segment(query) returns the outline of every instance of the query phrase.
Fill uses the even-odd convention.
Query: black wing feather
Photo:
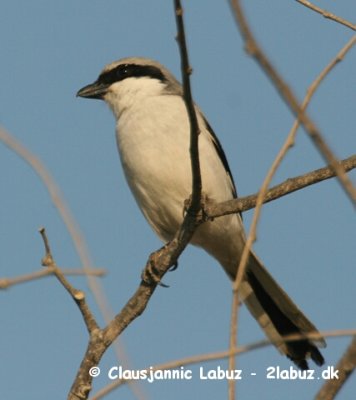
[[[227,173],[231,180],[232,186],[232,192],[233,198],[237,198],[237,193],[236,188],[232,174],[225,154],[223,149],[218,138],[215,134],[212,128],[209,123],[205,118],[203,115],[203,119],[205,123],[206,127],[212,138],[213,143],[219,157]]]

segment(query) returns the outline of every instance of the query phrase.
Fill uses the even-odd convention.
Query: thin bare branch
[[[86,325],[89,333],[99,328],[96,322],[94,317],[85,301],[85,294],[81,291],[74,288],[65,277],[63,273],[57,265],[53,257],[50,247],[47,235],[46,236],[45,228],[41,227],[39,230],[43,240],[45,248],[45,255],[42,260],[42,265],[51,269],[51,273],[53,273],[59,281],[71,296],[77,305],[82,315]]]
[[[333,21],[343,25],[355,31],[356,31],[356,24],[350,22],[332,13],[317,6],[306,0],[295,0],[299,3],[320,14],[325,18]]]
[[[315,400],[333,400],[344,384],[354,371],[356,367],[356,337],[355,335],[349,346],[344,354],[334,369],[338,371],[338,379],[333,379],[325,382],[316,396]]]
[[[24,145],[3,129],[0,127],[0,139],[9,149],[13,151],[28,164],[40,179],[48,192],[49,196],[65,225],[70,235],[80,259],[82,267],[85,271],[94,269],[92,265],[90,256],[84,238],[74,217],[65,201],[64,197],[51,174],[39,158],[25,147]],[[98,281],[94,277],[87,273],[86,275],[89,286],[104,317],[108,322],[111,318],[112,313],[110,313],[107,301]]]
[[[341,166],[339,161],[327,144],[316,126],[306,113],[303,112],[296,97],[290,88],[280,75],[264,53],[256,41],[248,24],[240,4],[240,0],[231,0],[231,6],[242,36],[245,42],[245,46],[246,50],[258,63],[267,76],[272,82],[281,97],[293,113],[300,121],[314,144],[322,156],[330,166],[334,169],[343,189],[350,199],[354,207],[356,207],[356,189]]]
[[[238,324],[238,313],[240,302],[236,292],[235,296],[235,290],[233,293],[231,311],[230,326],[229,339],[230,337],[229,348],[230,353],[229,358],[229,362],[228,366],[230,371],[236,370],[236,355],[234,351],[237,347],[238,341],[237,342]],[[236,398],[236,386],[234,380],[228,380],[228,399],[233,400]]]
[[[268,190],[264,199],[264,203],[267,203],[319,182],[335,177],[335,171],[330,167],[324,167],[296,177],[290,178]],[[231,200],[222,203],[212,204],[208,204],[204,210],[208,217],[209,218],[214,218],[225,215],[246,211],[255,207],[258,193],[255,194]],[[345,170],[346,171],[350,171],[356,168],[356,154],[340,162]]]
[[[47,269],[43,269],[27,274],[11,278],[0,278],[0,290],[9,288],[15,285],[24,283],[39,279],[53,275],[54,271],[49,266]],[[85,271],[82,269],[65,269],[61,268],[62,273],[66,276],[81,276],[89,273],[90,274],[99,277],[105,276],[106,272],[104,269],[96,269]]]
[[[183,89],[183,96],[188,114],[190,127],[190,152],[192,176],[192,191],[190,207],[192,209],[189,211],[197,214],[201,207],[201,192],[202,188],[200,167],[198,143],[199,133],[199,127],[191,91],[190,80],[190,74],[192,73],[192,69],[189,63],[183,16],[183,9],[180,0],[174,0],[174,4],[177,29],[177,38],[179,47],[181,62],[181,66]]]

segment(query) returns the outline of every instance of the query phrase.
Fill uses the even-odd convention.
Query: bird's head
[[[156,61],[145,58],[132,57],[122,59],[114,62],[108,65],[104,68],[95,82],[85,86],[77,92],[77,96],[85,98],[105,100],[113,111],[116,116],[120,116],[121,112],[138,100],[149,96],[170,94],[177,95],[182,95],[182,90],[181,85],[175,78],[166,68]]]

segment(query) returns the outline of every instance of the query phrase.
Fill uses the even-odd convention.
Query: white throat
[[[113,112],[116,118],[119,119],[125,111],[135,105],[139,101],[141,101],[150,97],[160,95],[165,89],[166,85],[159,80],[148,77],[139,77],[141,78],[132,77],[112,84],[105,96],[105,100]]]

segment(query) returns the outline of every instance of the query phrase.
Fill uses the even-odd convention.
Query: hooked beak
[[[96,82],[93,83],[85,86],[78,91],[76,95],[78,97],[88,98],[93,99],[99,99],[103,100],[109,86],[109,85],[101,83],[100,83],[96,81]]]

